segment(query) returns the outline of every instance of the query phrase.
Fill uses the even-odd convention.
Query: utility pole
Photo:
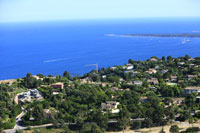
[[[96,66],[96,71],[98,74],[98,64],[87,64],[84,66]]]

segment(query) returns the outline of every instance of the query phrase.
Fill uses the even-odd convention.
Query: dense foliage
[[[13,99],[12,96],[11,91],[12,93],[13,89],[11,85],[10,87],[9,84],[0,84],[0,132],[3,129],[9,129],[14,127],[15,125],[15,118],[20,112],[21,114],[21,106],[16,104]]]
[[[93,70],[85,75],[78,77],[71,77],[67,71],[64,72],[63,76],[52,77],[51,75],[47,76],[40,74],[36,77],[29,73],[23,78],[16,81],[17,87],[30,89],[37,88],[43,96],[43,99],[37,100],[33,100],[30,102],[23,102],[22,105],[27,111],[25,115],[23,116],[22,121],[26,126],[46,124],[47,123],[52,123],[59,128],[66,128],[67,130],[88,131],[95,131],[99,132],[107,130],[125,130],[129,125],[134,129],[138,129],[144,127],[162,126],[174,120],[184,121],[189,119],[192,123],[194,119],[200,118],[199,110],[200,105],[196,100],[197,94],[193,93],[189,94],[185,93],[184,88],[191,86],[200,87],[199,67],[200,63],[200,58],[191,59],[187,54],[185,57],[174,58],[170,56],[161,58],[153,57],[145,61],[135,61],[130,59],[128,64],[106,68],[102,68],[97,71]],[[8,93],[13,91],[12,87],[2,83],[0,90],[0,106],[6,110],[0,112],[0,120],[4,121],[9,117],[11,121],[18,113],[19,115],[20,104],[16,105]],[[114,101],[120,104],[116,107],[120,111],[117,113],[112,113],[112,109],[106,111],[102,109],[102,103],[106,103],[108,101]],[[51,84],[61,82],[64,84],[64,88],[56,88],[51,86]],[[172,127],[171,132],[176,132],[175,127]],[[179,100],[182,99],[181,103],[177,103],[176,100]],[[128,66],[132,66],[129,70]],[[4,101],[11,101],[8,103]]]

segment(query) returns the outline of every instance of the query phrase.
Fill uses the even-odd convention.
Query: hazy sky
[[[49,20],[86,19],[96,19],[119,18],[134,18],[143,17],[141,18],[148,17],[179,17],[192,16],[190,17],[196,16],[200,17],[200,0],[0,0],[0,22],[31,21],[44,21]]]

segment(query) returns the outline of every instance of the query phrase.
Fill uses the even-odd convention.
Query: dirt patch
[[[0,84],[3,83],[10,83],[11,84],[17,80],[15,79],[10,79],[6,80],[0,80]]]

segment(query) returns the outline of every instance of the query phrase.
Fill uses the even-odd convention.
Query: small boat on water
[[[192,40],[187,39],[186,42],[190,42]]]
[[[187,42],[185,38],[184,39],[183,41],[182,39],[182,44],[188,43]]]
[[[191,41],[191,40],[183,38],[185,39],[183,41],[182,39],[182,44],[184,44]]]

